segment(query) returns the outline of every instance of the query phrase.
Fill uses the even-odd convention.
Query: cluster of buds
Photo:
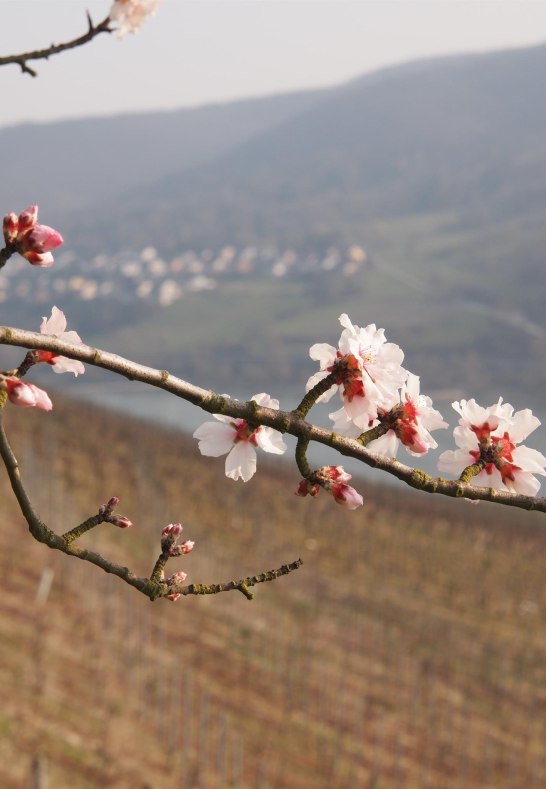
[[[165,562],[170,558],[189,554],[194,549],[195,542],[191,540],[186,540],[179,544],[177,544],[184,527],[179,523],[173,523],[164,527],[161,533],[161,544],[162,558]],[[162,580],[169,586],[173,586],[184,582],[187,576],[184,571],[179,571],[166,578],[163,576]],[[179,599],[181,593],[174,593],[166,595],[166,599],[174,602]]]
[[[118,496],[114,496],[109,499],[107,503],[100,506],[98,513],[105,522],[108,522],[120,528],[129,528],[133,526],[133,524],[126,516],[116,515],[113,514],[113,510],[118,506],[120,500]]]
[[[181,544],[177,545],[177,542],[182,532],[183,528],[180,523],[174,523],[163,528],[161,536],[161,547],[162,553],[166,554],[170,557],[176,557],[190,553],[193,549],[195,544],[194,541],[188,540],[183,541]]]
[[[353,488],[347,484],[352,479],[352,475],[344,471],[343,466],[323,466],[313,472],[310,478],[306,478],[301,481],[296,489],[295,494],[302,497],[309,495],[313,497],[317,496],[321,487],[328,491],[337,503],[350,510],[354,510],[363,504],[363,497]]]
[[[8,256],[16,252],[20,254],[33,265],[44,267],[50,267],[54,261],[51,251],[63,244],[63,239],[60,233],[52,228],[45,225],[37,224],[38,208],[37,204],[28,208],[18,216],[12,212],[6,215],[3,220],[3,232]]]

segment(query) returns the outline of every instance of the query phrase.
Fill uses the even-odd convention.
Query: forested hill
[[[42,123],[29,123],[0,128],[0,147],[5,152],[2,158],[2,177],[0,181],[0,198],[4,213],[11,207],[16,211],[32,202],[39,202],[48,213],[49,221],[64,224],[67,212],[72,210],[79,221],[85,209],[108,198],[115,201],[114,217],[119,221],[121,208],[116,198],[131,188],[139,190],[169,173],[202,163],[222,154],[256,134],[283,122],[289,117],[305,110],[321,98],[323,91],[316,90],[170,111],[139,113]],[[77,231],[73,236],[74,245],[79,244]],[[110,216],[107,226],[116,224]]]
[[[546,71],[546,45],[530,49],[426,61],[390,69],[354,81],[328,93],[273,128],[264,129],[225,154],[191,168],[179,168],[174,156],[170,172],[148,189],[129,192],[116,211],[118,220],[111,232],[111,243],[116,246],[154,242],[165,252],[174,252],[182,246],[206,246],[227,243],[270,243],[292,245],[320,245],[354,241],[373,219],[449,212],[458,227],[535,215],[546,208],[546,105],[543,98],[543,76]],[[91,217],[89,227],[96,227],[97,217]]]

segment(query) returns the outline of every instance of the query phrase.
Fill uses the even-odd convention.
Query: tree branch
[[[51,351],[111,371],[124,377],[154,386],[190,402],[207,412],[221,414],[274,428],[282,433],[286,433],[328,446],[345,456],[354,458],[373,468],[386,472],[412,487],[422,491],[457,498],[488,501],[528,510],[546,512],[546,498],[539,498],[476,486],[461,480],[447,480],[441,477],[432,477],[423,471],[369,451],[356,440],[345,437],[305,421],[294,412],[287,412],[264,407],[252,402],[240,402],[194,385],[165,371],[142,365],[117,355],[84,345],[76,345],[45,335],[9,327],[0,327],[0,344]]]
[[[115,30],[110,25],[110,17],[108,16],[101,22],[96,25],[93,24],[90,14],[87,11],[88,30],[85,34],[62,44],[52,44],[46,48],[18,54],[0,57],[0,66],[11,64],[15,64],[19,65],[23,73],[26,73],[33,77],[37,77],[37,72],[28,65],[27,61],[31,60],[46,59],[53,55],[82,46],[89,42],[102,33],[111,33]]]

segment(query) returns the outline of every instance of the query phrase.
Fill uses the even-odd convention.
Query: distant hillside
[[[450,213],[453,230],[519,217],[534,216],[546,207],[546,106],[542,99],[543,75],[546,71],[546,46],[523,50],[433,60],[392,68],[342,86],[274,128],[267,128],[215,160],[181,171],[173,161],[172,171],[145,189],[126,194],[109,238],[113,247],[148,244],[151,239],[164,252],[173,253],[182,246],[206,246],[228,243],[325,244],[337,242],[352,243],[375,220],[427,214]]]
[[[0,202],[3,212],[19,210],[34,202],[40,203],[49,223],[64,224],[66,212],[71,210],[77,213],[76,228],[86,207],[112,199],[117,205],[107,224],[114,224],[121,215],[117,196],[132,188],[142,190],[144,186],[172,172],[203,163],[226,152],[254,135],[278,124],[313,105],[326,91],[315,90],[206,106],[200,108],[43,123],[28,123],[0,129],[0,147],[11,155],[2,157],[2,178],[0,182]],[[72,242],[78,244],[77,231]],[[96,246],[101,246],[102,232]]]
[[[65,403],[56,395],[52,414],[6,406],[5,422],[39,515],[59,533],[77,524],[114,493],[121,497],[120,511],[131,516],[136,527],[125,531],[102,525],[82,539],[82,546],[109,554],[143,575],[150,573],[158,553],[160,528],[180,518],[187,538],[197,541],[193,553],[173,562],[188,573],[188,582],[224,581],[273,568],[302,555],[304,566],[285,578],[259,586],[251,603],[235,591],[210,598],[150,602],[114,577],[34,542],[14,504],[4,473],[0,474],[0,731],[0,785],[6,789],[36,786],[30,775],[33,758],[40,757],[54,789],[144,789],[148,787],[323,789],[379,786],[418,789],[450,785],[503,789],[546,785],[546,603],[544,515],[485,505],[473,508],[464,503],[357,481],[367,500],[361,511],[345,512],[326,495],[301,500],[292,494],[297,475],[260,458],[257,476],[249,485],[234,483],[223,474],[223,460],[199,457],[195,444],[169,430]],[[53,585],[45,602],[36,599],[38,587],[48,576]]]

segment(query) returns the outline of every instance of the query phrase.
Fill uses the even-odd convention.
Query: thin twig
[[[37,72],[28,65],[27,61],[31,60],[46,59],[53,55],[82,46],[89,42],[102,33],[111,33],[115,30],[110,25],[110,17],[108,16],[101,22],[94,26],[90,15],[87,11],[88,30],[85,34],[69,41],[59,44],[52,44],[46,48],[18,54],[0,57],[0,66],[11,64],[15,64],[19,65],[23,73],[26,73],[33,77],[37,77]]]
[[[98,553],[73,545],[74,540],[103,520],[100,516],[93,516],[78,527],[60,536],[43,523],[34,509],[22,481],[17,460],[8,440],[3,424],[3,403],[0,399],[0,455],[5,465],[12,488],[33,537],[53,549],[61,551],[70,556],[92,563],[106,572],[115,575],[148,597],[151,601],[176,593],[186,596],[191,595],[213,594],[235,590],[241,591],[249,600],[253,597],[247,588],[258,583],[273,580],[298,568],[302,563],[301,558],[278,569],[237,581],[232,581],[222,584],[194,584],[186,586],[169,585],[153,576],[149,578],[138,577],[129,568],[111,562]]]

